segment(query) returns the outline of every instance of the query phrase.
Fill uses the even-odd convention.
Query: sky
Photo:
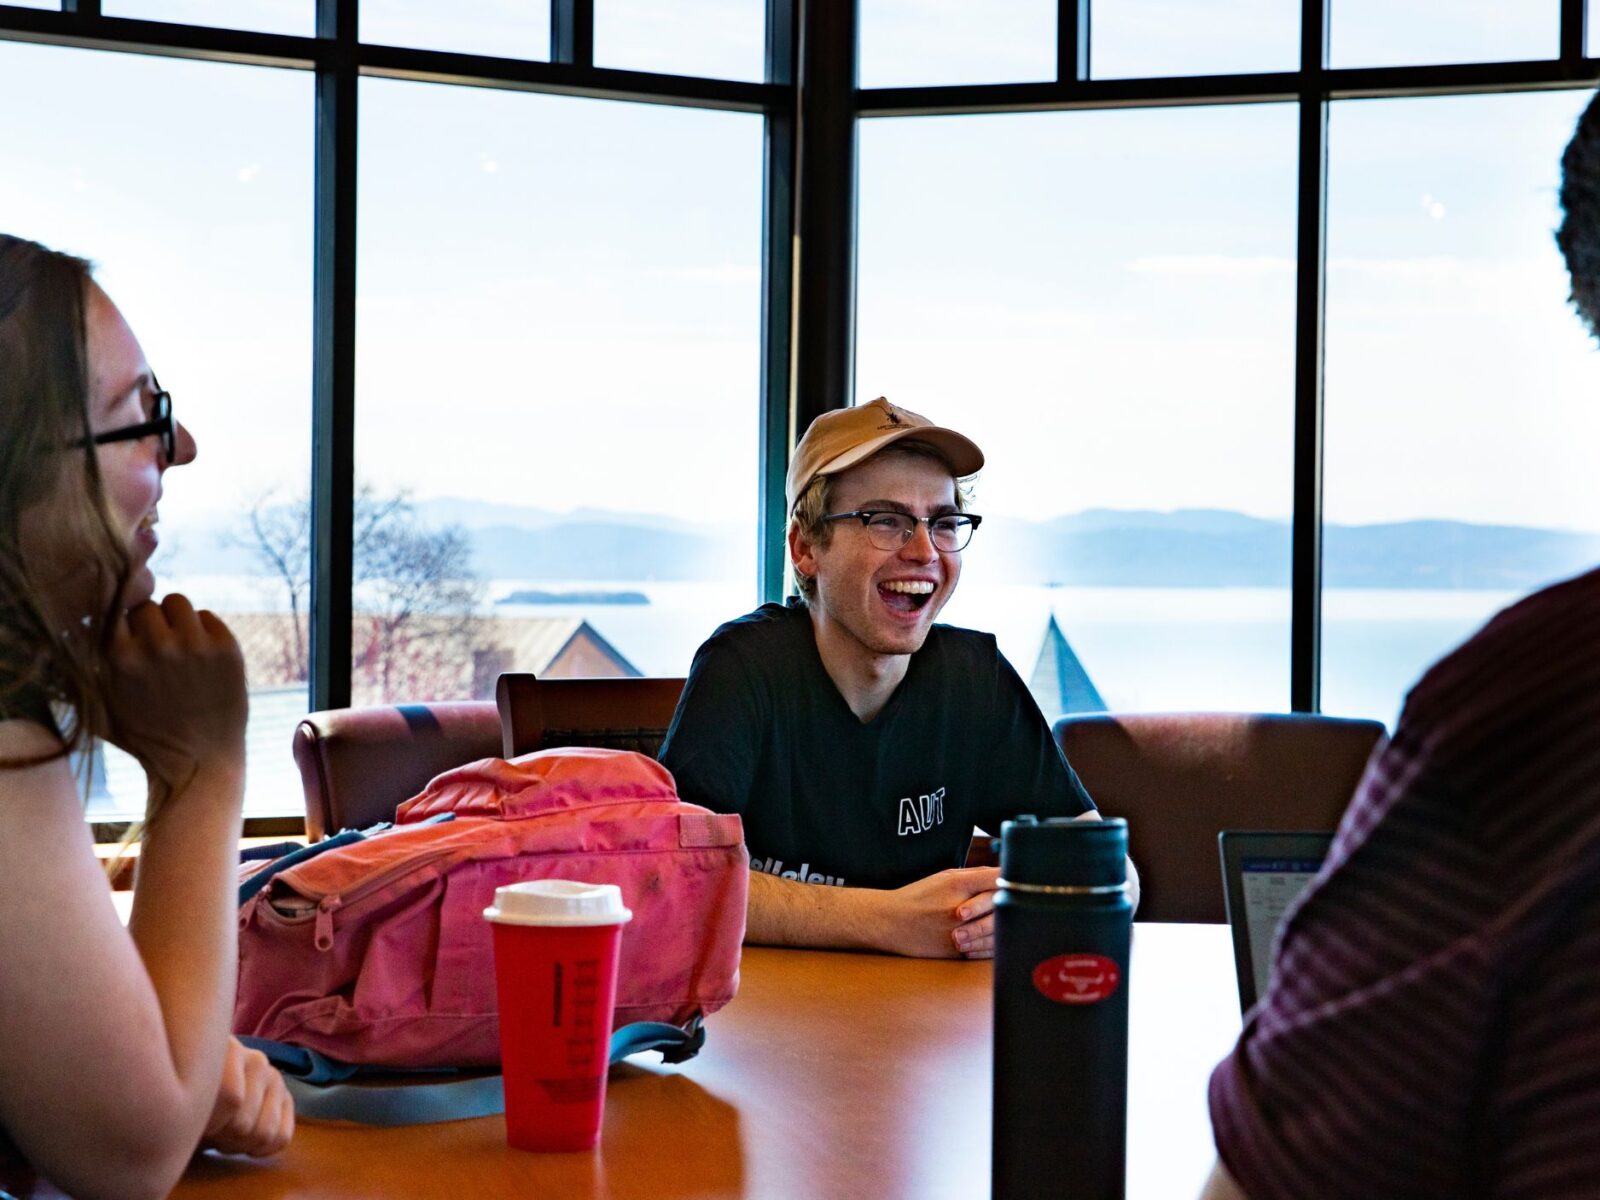
[[[980,486],[981,508],[1043,516],[1090,507],[1225,507],[1271,518],[1289,515],[1292,485],[1296,110],[1289,105],[868,121],[862,125],[858,396],[880,393],[969,429],[991,457]],[[1359,523],[1427,517],[1587,528],[1600,526],[1593,462],[1600,447],[1600,360],[1565,304],[1565,275],[1554,245],[1556,164],[1584,94],[1545,94],[1340,103],[1330,115],[1325,479],[1328,520]]]
[[[726,524],[756,513],[762,131],[759,116],[371,80],[361,84],[357,472],[382,487],[562,510],[589,505]],[[1221,507],[1276,518],[1290,513],[1296,116],[1291,105],[865,121],[861,132],[857,398],[881,395],[967,430],[989,451],[979,508],[1037,519],[1091,507]],[[1338,103],[1330,120],[1326,497],[1329,520],[1361,522],[1430,517],[1600,529],[1600,360],[1570,313],[1552,237],[1557,158],[1584,95],[1546,94]],[[313,104],[310,74],[0,43],[0,109],[34,113],[0,144],[0,227],[92,256],[202,447],[199,461],[169,482],[164,527],[304,489],[309,468]],[[1041,77],[1053,39],[1053,3],[863,0],[861,75],[864,86]],[[1100,0],[1094,31],[1095,74],[1287,68],[1297,52],[1297,0]],[[1553,46],[1556,0],[1461,0],[1444,22],[1424,0],[1338,0],[1331,49],[1338,65],[1533,55]],[[755,79],[762,69],[760,0],[598,0],[598,62]],[[362,31],[377,41],[547,53],[547,6],[483,0],[446,6],[365,0]],[[230,5],[240,25],[308,33],[312,1]],[[107,13],[193,20],[217,10],[198,0],[106,0]]]

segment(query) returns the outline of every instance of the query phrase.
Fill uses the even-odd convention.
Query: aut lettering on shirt
[[[940,787],[936,791],[914,798],[906,797],[899,800],[898,833],[902,837],[925,832],[943,823],[946,788]]]
[[[750,862],[751,870],[766,873],[782,878],[813,884],[821,884],[844,887],[845,881],[844,877],[812,871],[809,862],[802,862],[798,868],[785,869],[783,859],[763,858],[752,855]]]

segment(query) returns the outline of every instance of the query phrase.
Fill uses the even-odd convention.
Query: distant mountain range
[[[1094,509],[1038,523],[996,516],[986,520],[972,551],[987,558],[991,580],[1022,584],[1155,587],[1285,586],[1290,576],[1290,524],[1222,510],[1155,511]],[[442,498],[416,503],[417,514],[427,525],[460,525],[470,537],[476,569],[487,579],[574,581],[683,581],[741,578],[749,572],[754,532],[738,526],[700,526],[659,516],[588,509],[565,513]],[[1349,588],[1522,589],[1600,564],[1600,534],[1434,520],[1324,527],[1325,585]],[[166,570],[223,574],[262,574],[262,567],[240,536],[248,532],[242,519],[233,526],[180,532]]]
[[[985,551],[1007,565],[1005,573],[1019,582],[1053,582],[1082,586],[1281,586],[1289,580],[1292,535],[1289,524],[1221,510],[1125,511],[1095,509],[1038,523],[996,519],[984,523]],[[1364,525],[1324,525],[1323,556],[1325,586],[1345,588],[1523,589],[1600,563],[1600,534],[1434,520]]]

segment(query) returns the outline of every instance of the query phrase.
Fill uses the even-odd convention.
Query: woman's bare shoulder
[[[33,759],[58,753],[61,748],[61,739],[55,732],[36,721],[23,718],[0,718],[0,762],[13,759]]]
[[[56,732],[37,722],[25,719],[0,719],[0,805],[0,821],[9,836],[16,834],[15,824],[20,821],[25,826],[35,824],[47,812],[82,822],[82,802],[68,757],[61,753],[62,743]]]

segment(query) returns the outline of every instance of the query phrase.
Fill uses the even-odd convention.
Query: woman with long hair
[[[255,1154],[276,1152],[293,1132],[293,1107],[277,1073],[228,1035],[235,980],[235,882],[242,799],[247,701],[241,651],[224,623],[175,594],[153,602],[157,509],[167,471],[195,459],[195,441],[173,414],[130,328],[83,261],[0,234],[0,1172],[8,1157],[77,1198],[165,1196],[199,1145]],[[118,746],[141,762],[150,789],[131,915],[125,929],[109,901],[69,756],[102,741]]]

